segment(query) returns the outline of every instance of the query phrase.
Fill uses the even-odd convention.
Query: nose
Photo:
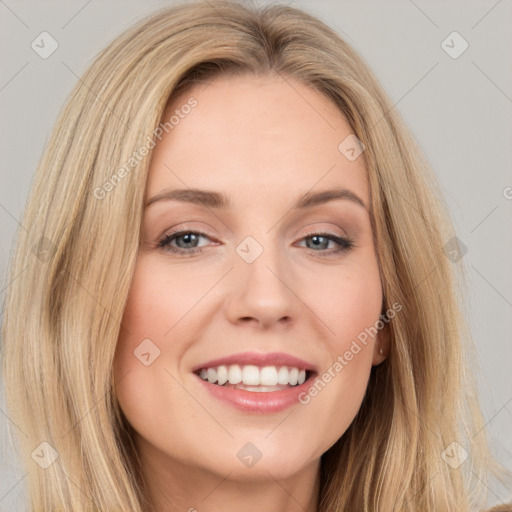
[[[262,328],[268,328],[275,325],[285,325],[292,324],[298,317],[301,302],[297,294],[293,289],[292,283],[298,281],[293,278],[291,268],[277,248],[265,247],[261,255],[250,264],[236,253],[234,259],[234,268],[230,275],[229,295],[226,299],[225,305],[227,318],[234,324],[251,323]]]

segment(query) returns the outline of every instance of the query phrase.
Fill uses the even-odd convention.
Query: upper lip
[[[234,354],[224,357],[208,361],[195,366],[192,370],[194,372],[206,368],[211,368],[223,365],[231,365],[235,364],[244,365],[253,365],[262,367],[267,366],[289,366],[316,372],[316,369],[314,365],[298,357],[282,352],[261,353],[255,352],[244,352]]]

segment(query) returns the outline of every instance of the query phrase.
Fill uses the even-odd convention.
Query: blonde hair
[[[391,346],[388,360],[373,370],[362,407],[346,433],[322,456],[319,512],[412,510],[421,512],[464,511],[484,497],[468,491],[486,480],[486,441],[476,395],[465,361],[470,338],[457,289],[463,282],[462,262],[453,264],[442,249],[455,236],[448,211],[428,163],[392,103],[360,56],[330,28],[304,11],[278,4],[257,8],[231,2],[210,0],[180,4],[160,11],[121,34],[100,53],[73,90],[57,122],[40,163],[22,224],[29,230],[20,232],[11,272],[13,280],[7,293],[3,326],[3,370],[9,414],[26,435],[18,435],[22,460],[26,467],[32,509],[41,512],[100,510],[141,512],[149,509],[131,428],[118,407],[111,370],[123,312],[137,258],[144,192],[151,151],[138,151],[153,139],[168,102],[195,84],[221,74],[271,75],[297,80],[323,93],[337,106],[364,145],[371,197],[371,215],[385,300],[383,311],[396,302],[403,308],[390,324]],[[442,452],[453,442],[468,452],[470,459],[455,470],[445,462]],[[58,458],[44,470],[31,455],[44,440],[58,453]]]

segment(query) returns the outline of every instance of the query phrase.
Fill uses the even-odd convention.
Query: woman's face
[[[361,405],[372,364],[381,363],[386,329],[373,336],[363,335],[379,321],[383,299],[369,213],[369,192],[363,155],[350,137],[352,130],[334,105],[317,91],[291,79],[222,76],[207,85],[197,85],[175,100],[164,121],[175,114],[154,151],[147,183],[142,239],[115,359],[116,390],[120,406],[137,434],[136,441],[143,458],[163,471],[206,471],[223,477],[284,478],[318,463],[320,456],[346,431]]]

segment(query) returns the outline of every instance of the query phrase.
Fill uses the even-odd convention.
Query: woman
[[[99,55],[76,87],[58,121],[40,166],[23,224],[32,228],[20,236],[11,272],[20,276],[9,288],[3,327],[3,368],[10,414],[28,436],[19,438],[33,510],[172,511],[176,510],[385,511],[481,510],[483,497],[477,490],[487,478],[485,435],[475,393],[462,360],[469,334],[457,302],[455,268],[442,249],[455,236],[432,172],[393,106],[361,58],[332,29],[298,9],[275,5],[259,10],[236,3],[204,1],[165,9],[122,34]]]

